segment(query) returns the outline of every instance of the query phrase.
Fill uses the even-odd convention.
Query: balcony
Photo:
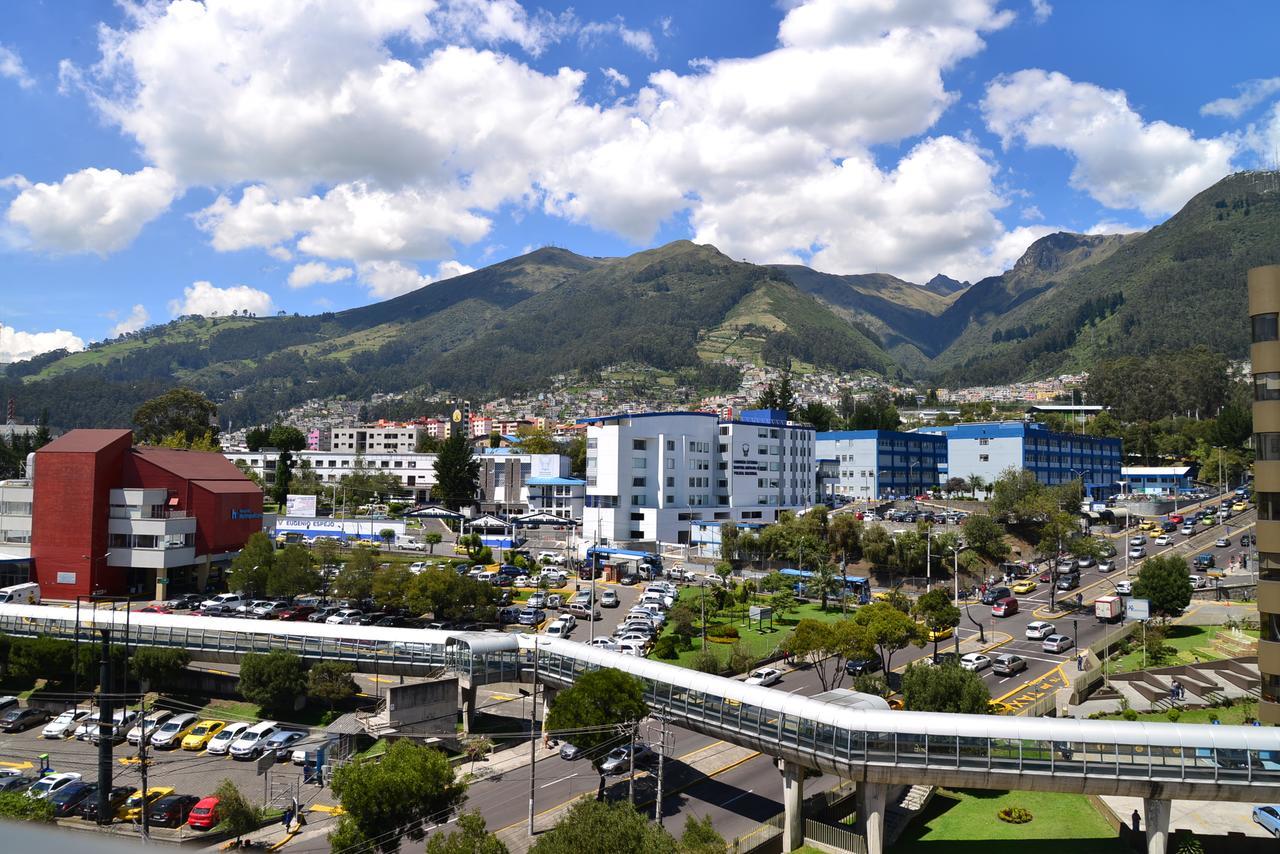
[[[161,537],[172,536],[195,535],[198,520],[183,513],[157,518],[132,517],[126,518],[113,517],[109,519],[108,534],[133,535],[144,535]]]
[[[107,563],[109,567],[131,567],[157,569],[166,569],[194,564],[196,559],[194,545],[179,544],[168,547],[146,548],[128,548],[110,547]]]

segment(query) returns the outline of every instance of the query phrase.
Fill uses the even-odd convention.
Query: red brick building
[[[44,599],[66,599],[99,591],[112,594],[140,593],[149,595],[203,590],[211,573],[215,574],[239,551],[252,533],[263,529],[263,493],[221,454],[151,447],[134,447],[130,430],[73,430],[36,451],[33,484],[31,559]]]

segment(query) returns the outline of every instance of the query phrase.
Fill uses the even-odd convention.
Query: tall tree
[[[435,468],[436,482],[435,491],[447,508],[457,511],[460,507],[473,505],[478,488],[480,463],[474,458],[470,442],[458,431],[450,436],[444,443],[438,455]]]
[[[608,753],[607,748],[618,743],[620,731],[629,732],[648,715],[643,685],[638,678],[611,668],[585,672],[573,686],[558,693],[553,700],[546,721],[548,731],[561,733],[588,756],[600,776],[597,800],[603,796],[605,780],[600,768]]]
[[[425,854],[508,854],[508,848],[492,833],[488,832],[484,818],[478,810],[459,815],[456,823],[458,830],[447,833],[436,833],[429,837],[426,845]]]
[[[250,653],[243,656],[239,674],[239,691],[248,700],[261,706],[269,712],[291,712],[296,699],[306,691],[307,683],[306,667],[297,655],[279,649],[265,654]]]
[[[133,419],[139,441],[149,444],[158,444],[171,435],[180,432],[191,438],[210,434],[215,438],[219,430],[216,422],[217,406],[202,394],[186,387],[177,387],[144,403],[134,412]]]
[[[1003,526],[991,516],[986,514],[973,514],[966,518],[962,527],[964,541],[977,553],[993,560],[1003,560],[1010,552],[1010,547],[1006,539],[1006,533]]]
[[[249,537],[241,551],[232,560],[228,576],[228,585],[231,590],[240,591],[251,597],[266,595],[276,552],[274,545],[264,532],[255,532]]]
[[[373,592],[374,562],[372,550],[362,545],[354,548],[334,580],[334,591],[340,597],[357,600],[371,597]]]
[[[961,616],[960,611],[952,601],[945,588],[937,587],[917,598],[913,609],[916,617],[923,621],[927,629],[935,634],[934,644],[934,659],[937,659],[938,645],[937,634],[949,629],[955,629],[959,624]]]
[[[540,835],[535,843],[529,850],[530,854],[582,854],[589,851],[598,854],[677,854],[678,849],[674,838],[662,828],[640,813],[629,803],[612,803],[584,800],[576,803],[552,829]]]
[[[923,635],[917,623],[908,614],[886,601],[877,601],[862,607],[854,614],[853,622],[858,628],[855,637],[855,644],[860,652],[873,652],[880,657],[884,672],[890,672],[893,655],[911,643],[923,646]]]
[[[321,574],[316,570],[314,558],[309,550],[302,545],[292,544],[277,553],[270,565],[267,577],[266,590],[267,595],[287,598],[307,593],[313,593],[320,589],[322,582]]]
[[[1193,589],[1185,559],[1177,555],[1157,555],[1144,560],[1132,587],[1133,597],[1149,599],[1152,613],[1167,618],[1180,615],[1189,605],[1192,597]]]
[[[358,692],[359,688],[352,675],[355,666],[344,662],[334,661],[322,661],[313,664],[307,673],[307,695],[327,702],[331,711],[339,703],[354,697]]]
[[[396,740],[378,761],[357,760],[342,767],[334,774],[332,789],[339,800],[344,813],[329,839],[334,851],[374,850],[387,854],[400,851],[405,837],[418,843],[424,838],[427,825],[436,823],[461,803],[466,785],[456,780],[454,769],[443,752],[407,740]]]
[[[924,711],[971,714],[987,714],[990,710],[990,691],[980,675],[953,664],[939,666],[917,662],[908,666],[903,674],[901,688],[904,708],[909,711]]]

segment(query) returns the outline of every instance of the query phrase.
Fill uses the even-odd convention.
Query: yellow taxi
[[[1034,591],[1038,585],[1036,581],[1032,579],[1023,579],[1012,585],[1011,589],[1014,594],[1025,594]]]
[[[1141,530],[1148,531],[1156,530],[1159,526],[1154,520],[1144,520],[1139,526]]]
[[[1233,512],[1242,512],[1248,509],[1248,504],[1244,501],[1236,501],[1232,506]]]
[[[197,751],[206,748],[209,741],[227,727],[227,722],[220,720],[205,720],[199,722],[181,741],[182,750]]]
[[[123,821],[140,821],[142,808],[148,808],[161,798],[174,794],[175,790],[171,787],[148,787],[144,805],[141,789],[136,789],[119,809],[117,813],[117,818]]]
[[[926,635],[929,642],[945,640],[951,638],[955,630],[951,627],[945,627],[937,630],[927,630]]]

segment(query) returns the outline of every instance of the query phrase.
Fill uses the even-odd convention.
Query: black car
[[[847,674],[855,677],[860,675],[878,672],[882,670],[883,666],[881,659],[877,656],[873,656],[869,658],[854,658],[846,660],[845,669]]]
[[[15,775],[0,777],[0,792],[7,792],[20,793],[30,787],[36,780],[35,778]]]
[[[72,816],[87,798],[96,797],[97,791],[97,784],[78,781],[65,785],[48,799],[53,804],[55,816],[61,818]]]
[[[113,821],[116,814],[134,792],[135,788],[131,786],[117,786],[112,788],[108,796],[108,819]],[[91,821],[98,821],[98,797],[96,793],[94,797],[85,799],[78,807],[77,812],[81,817]]]
[[[1058,591],[1070,591],[1080,586],[1080,576],[1075,573],[1069,573],[1064,575],[1060,575],[1057,584]]]
[[[49,713],[42,709],[32,708],[12,709],[0,717],[0,730],[9,733],[19,732],[44,723],[49,719]]]
[[[995,586],[993,587],[988,587],[986,592],[981,596],[981,603],[985,605],[993,605],[995,602],[1005,598],[1011,598],[1013,594],[1009,587],[1001,586]]]
[[[169,827],[177,827],[185,823],[192,809],[202,799],[193,795],[179,795],[175,794],[164,797],[155,802],[148,812],[150,825]]]

